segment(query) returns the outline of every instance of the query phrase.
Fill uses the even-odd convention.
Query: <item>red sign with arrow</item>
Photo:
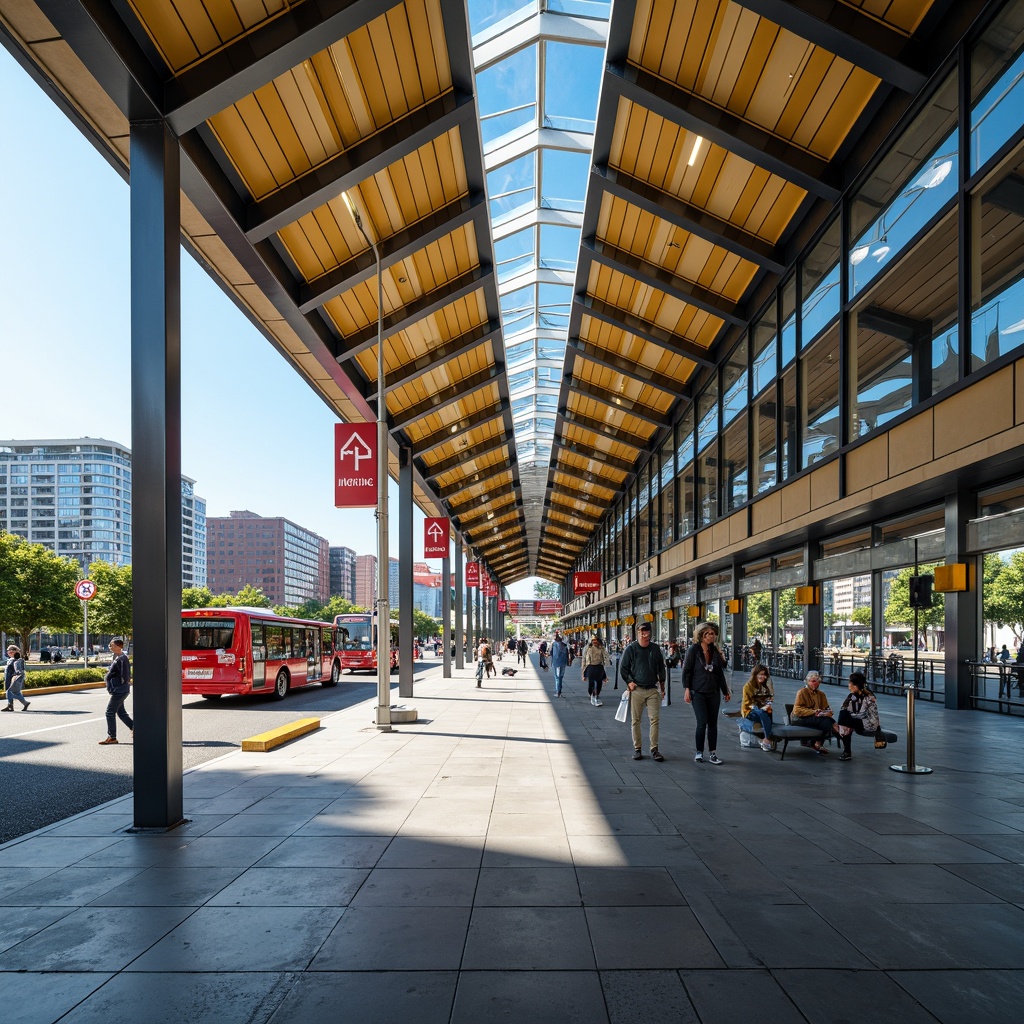
[[[448,517],[430,517],[425,519],[424,526],[424,558],[449,558],[449,553],[450,522]]]
[[[335,458],[335,508],[376,507],[378,503],[376,433],[377,427],[376,423],[348,424],[335,424],[334,454]]]

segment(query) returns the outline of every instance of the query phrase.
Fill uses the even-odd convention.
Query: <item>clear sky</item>
[[[0,271],[0,438],[37,439],[92,436],[130,444],[129,188],[79,131],[0,47]],[[182,472],[193,479],[211,517],[243,508],[264,516],[283,516],[359,553],[376,553],[376,521],[372,510],[338,510],[332,504],[333,414],[188,255],[182,252]],[[391,483],[390,554],[397,555],[397,485]],[[422,515],[416,509],[413,533],[416,558],[422,558]],[[532,598],[533,579],[511,586],[512,597]]]

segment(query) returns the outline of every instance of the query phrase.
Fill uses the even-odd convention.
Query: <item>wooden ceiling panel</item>
[[[412,409],[429,398],[442,393],[447,389],[464,383],[467,377],[487,371],[493,364],[486,358],[485,346],[428,370],[410,383],[391,392],[388,397],[388,408],[394,414],[400,417],[402,413]],[[495,404],[498,400],[495,383],[470,397],[474,404],[480,400],[477,396],[487,394],[487,404]],[[469,406],[462,405],[464,412]]]
[[[908,35],[913,33],[933,5],[934,0],[843,0],[844,5],[857,8],[894,28]]]
[[[287,6],[287,0],[237,0],[232,4],[208,4],[198,0],[178,0],[174,4],[163,0],[129,0],[130,4],[169,67],[177,72],[204,56],[215,51],[244,32],[278,14]]]
[[[612,435],[598,435],[569,422],[563,432],[563,437],[566,442],[572,444],[578,443],[624,461],[631,462],[637,458],[637,453],[635,449],[616,441]]]
[[[609,431],[620,429],[629,434],[649,437],[653,436],[655,429],[652,425],[631,415],[626,410],[609,406],[570,388],[567,408],[573,413],[592,420],[607,421]]]
[[[485,493],[487,487],[491,486],[491,474],[508,467],[508,459],[503,449],[475,459],[470,456],[463,465],[439,475],[436,482],[439,489],[444,490],[453,486],[463,486],[468,490],[481,487],[480,493]],[[442,460],[435,456],[429,461],[435,465]],[[485,481],[484,486],[475,482],[473,477]],[[495,482],[494,487],[499,486]]]

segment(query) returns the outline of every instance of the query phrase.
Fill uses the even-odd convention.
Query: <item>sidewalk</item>
[[[917,762],[935,768],[933,776],[909,777],[887,769],[906,758],[903,700],[879,697],[883,721],[901,740],[882,752],[858,736],[848,764],[791,745],[786,758],[738,746],[734,724],[720,723],[721,767],[692,763],[692,715],[676,686],[674,705],[662,713],[662,763],[632,760],[629,727],[613,721],[618,692],[606,688],[604,707],[591,707],[575,666],[567,670],[565,699],[553,699],[551,672],[538,673],[535,661],[512,678],[498,676],[477,690],[471,669],[444,681],[439,667],[416,679],[418,723],[379,735],[368,702],[326,718],[320,731],[266,754],[233,753],[185,775],[187,825],[165,836],[126,836],[132,805],[127,797],[0,847],[0,1003],[5,1024],[17,1022],[253,1022],[453,1024],[581,1024],[871,1021],[1017,1024],[1024,1002],[1024,721],[917,705]],[[792,699],[796,682],[776,682],[778,703]],[[828,687],[834,707],[843,693]]]

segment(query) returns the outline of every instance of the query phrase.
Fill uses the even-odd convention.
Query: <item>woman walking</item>
[[[718,717],[723,695],[726,702],[731,701],[731,693],[725,676],[726,660],[716,644],[719,634],[719,627],[713,622],[705,622],[698,625],[694,635],[694,642],[685,655],[683,668],[684,700],[693,706],[696,718],[695,747],[694,763],[704,763],[703,753],[706,739],[710,754],[709,759],[711,764],[718,765],[723,763],[717,754]]]
[[[583,653],[582,662],[582,678],[587,684],[592,706],[603,706],[603,702],[599,700],[602,686],[607,677],[607,668],[610,664],[610,658],[599,637],[595,635],[591,639],[590,643]]]
[[[25,679],[25,664],[19,648],[11,644],[7,649],[8,660],[5,670],[5,692],[8,706],[0,710],[8,712],[13,712],[13,703],[16,698],[21,702],[23,711],[27,711],[31,704],[22,695],[22,689]]]

